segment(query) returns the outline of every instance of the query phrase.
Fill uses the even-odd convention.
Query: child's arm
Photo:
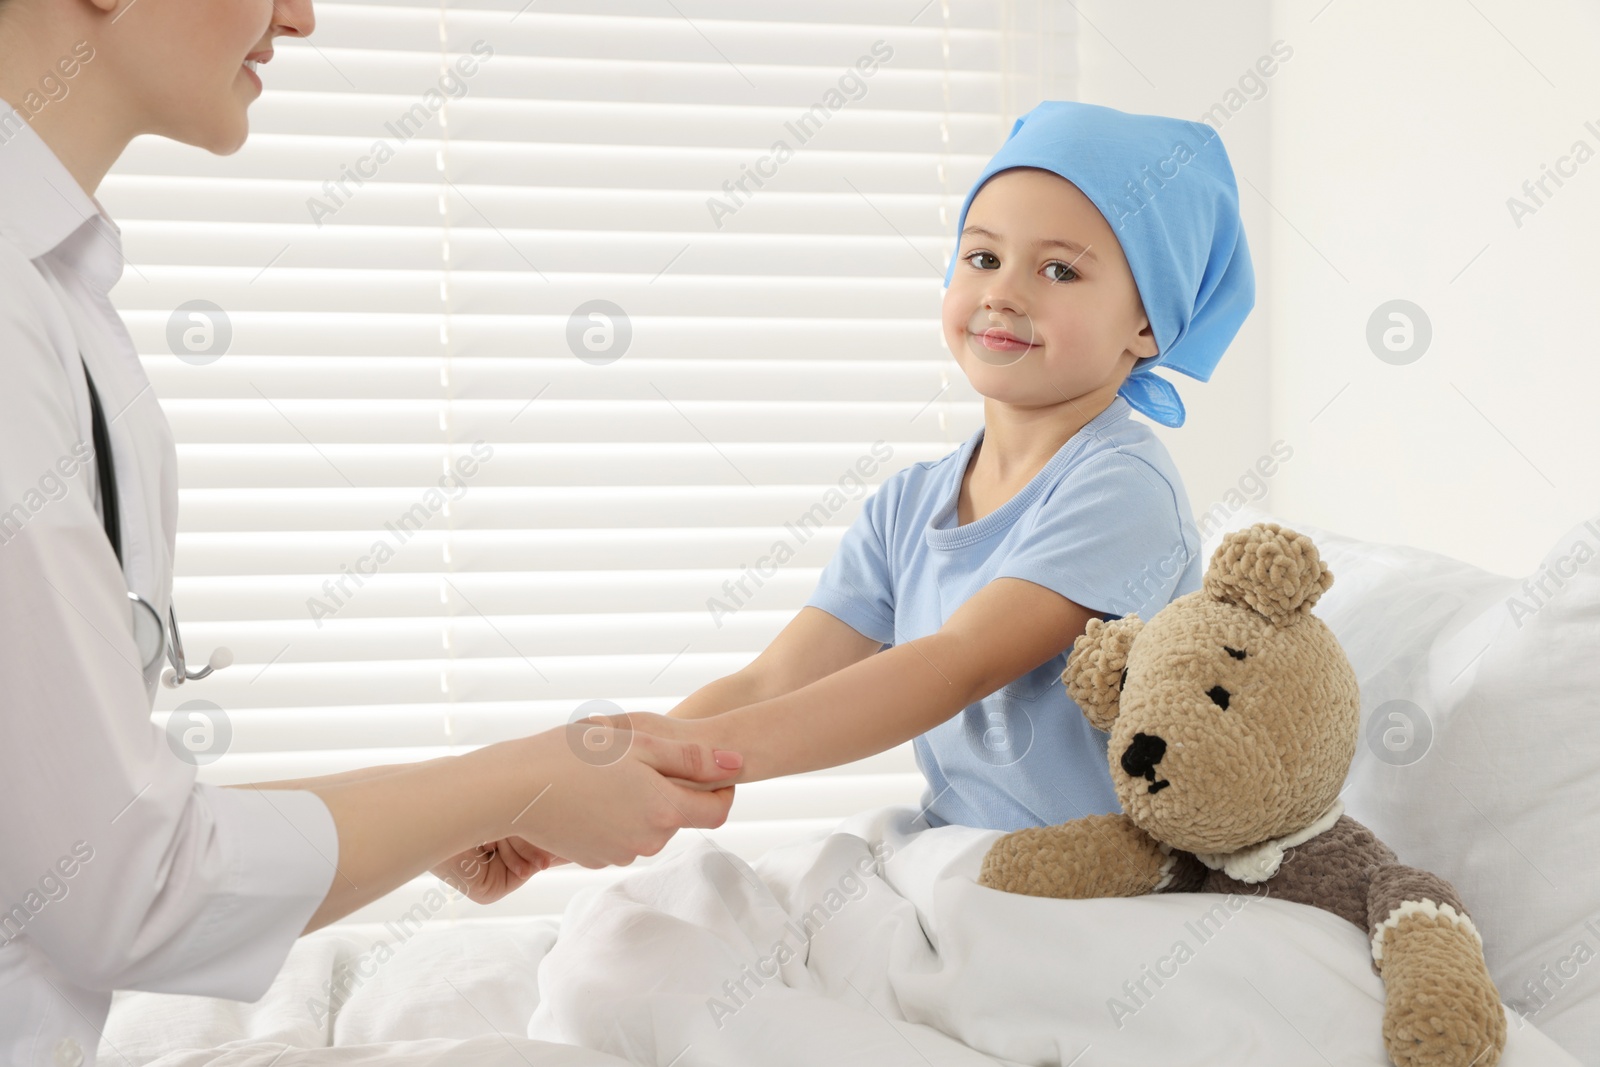
[[[878,652],[883,647],[879,641],[866,637],[844,622],[820,608],[805,606],[754,661],[739,671],[706,684],[674,707],[668,715],[676,718],[697,719],[715,715],[792,692]]]
[[[1022,579],[1004,578],[991,582],[960,607],[937,633],[895,646],[816,679],[793,691],[690,723],[674,724],[665,730],[671,735],[700,740],[741,753],[745,761],[737,782],[747,782],[839,765],[887,750],[922,733],[1068,648],[1097,614],[1044,587]],[[653,731],[649,716],[636,719],[639,729]]]

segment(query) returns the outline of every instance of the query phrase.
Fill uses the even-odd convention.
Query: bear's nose
[[[1153,782],[1155,778],[1155,766],[1163,757],[1167,746],[1165,740],[1158,736],[1137,732],[1119,760],[1125,772],[1132,777],[1145,777]]]

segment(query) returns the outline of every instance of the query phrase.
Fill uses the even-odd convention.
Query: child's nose
[[[1021,316],[1025,314],[1021,302],[1011,287],[1003,284],[992,284],[986,293],[983,302],[983,306],[985,310],[1001,312],[1016,316]]]

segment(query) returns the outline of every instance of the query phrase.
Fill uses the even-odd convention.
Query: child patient
[[[1219,136],[1204,124],[1073,102],[1046,102],[1021,118],[968,195],[958,225],[959,246],[947,274],[942,323],[946,345],[984,403],[984,425],[950,455],[897,471],[867,500],[801,611],[748,667],[705,686],[662,716],[632,715],[635,729],[702,740],[744,755],[738,783],[834,766],[913,740],[928,822],[1010,830],[1120,810],[1107,767],[1107,735],[1092,728],[1058,681],[1068,653],[1091,617],[1150,616],[1175,597],[1200,587],[1200,540],[1184,487],[1165,447],[1132,409],[1168,427],[1182,426],[1186,412],[1173,386],[1151,370],[1162,365],[1205,382],[1254,303],[1254,278],[1229,161]]]

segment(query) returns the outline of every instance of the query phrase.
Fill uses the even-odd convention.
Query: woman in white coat
[[[130,618],[130,589],[167,618],[177,511],[175,450],[167,422],[108,294],[124,268],[119,232],[92,194],[132,137],[151,132],[224,154],[238,150],[276,37],[309,35],[314,23],[310,0],[0,0],[0,669],[0,1062],[73,1067],[93,1058],[115,988],[259,999],[298,936],[334,921],[430,869],[486,902],[561,858],[594,868],[656,853],[680,826],[719,826],[728,813],[738,756],[637,734],[623,757],[601,767],[578,757],[560,730],[482,748],[465,755],[307,780],[226,788],[196,783],[194,766],[174,758],[150,717],[156,679],[138,652]],[[93,442],[96,402],[114,470],[117,507],[108,525]]]

